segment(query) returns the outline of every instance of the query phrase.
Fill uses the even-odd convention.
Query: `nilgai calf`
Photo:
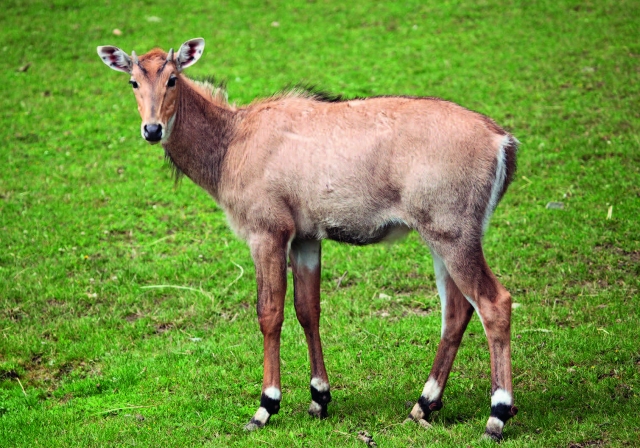
[[[510,347],[511,296],[494,275],[484,259],[481,241],[492,214],[514,176],[518,141],[489,118],[448,101],[427,97],[377,97],[364,99],[338,100],[294,90],[238,108],[229,104],[224,94],[207,83],[190,80],[181,73],[201,57],[205,41],[199,38],[186,41],[177,52],[155,49],[139,57],[112,46],[97,47],[100,58],[112,69],[128,73],[142,119],[141,134],[151,144],[161,143],[166,155],[174,167],[208,192],[223,208],[234,231],[248,242],[255,265],[258,291],[257,313],[264,340],[264,375],[260,406],[246,428],[250,430],[264,426],[279,410],[281,398],[280,340],[289,256],[293,272],[295,309],[307,339],[311,369],[309,414],[325,418],[331,397],[319,333],[321,241],[327,239],[358,245],[394,240],[415,229],[431,249],[442,308],[442,332],[435,359],[421,395],[408,418],[426,426],[430,414],[442,407],[442,395],[463,334],[475,310],[479,314],[489,342],[492,376],[491,412],[485,434],[500,440],[505,422],[518,411],[513,404]]]

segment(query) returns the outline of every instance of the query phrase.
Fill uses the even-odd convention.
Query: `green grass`
[[[355,2],[322,1],[260,2],[110,2],[5,0],[0,17],[1,94],[0,261],[0,446],[366,446],[355,438],[360,429],[371,433],[379,446],[486,446],[479,438],[489,413],[490,376],[487,344],[480,323],[474,317],[458,355],[444,401],[431,430],[400,424],[422,389],[439,339],[440,314],[430,256],[415,234],[399,245],[359,248],[324,243],[322,334],[334,400],[327,421],[307,417],[309,372],[304,336],[296,321],[289,288],[282,345],[283,408],[264,430],[246,434],[242,429],[258,405],[262,371],[262,341],[255,315],[255,278],[248,248],[228,230],[222,211],[187,179],[175,190],[160,149],[141,141],[136,107],[126,76],[106,69],[95,53],[96,45],[112,44],[141,54],[156,45],[167,49],[199,35],[208,41],[202,60],[187,73],[227,79],[230,99],[242,105],[300,81],[348,96],[397,94],[441,96],[491,116],[522,140],[517,178],[495,214],[485,241],[487,259],[520,306],[513,313],[514,394],[521,413],[506,426],[504,447],[637,446],[639,438],[640,351],[638,347],[640,251],[640,78],[639,3],[635,1],[553,1]],[[544,208],[549,201],[564,202],[562,211]],[[191,289],[147,287],[170,284]]]

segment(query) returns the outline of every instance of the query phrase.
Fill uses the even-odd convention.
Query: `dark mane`
[[[299,83],[289,87],[290,90],[301,92],[305,92],[308,96],[318,101],[323,102],[340,102],[348,100],[341,94],[336,94],[320,89],[317,85],[303,83]]]
[[[330,93],[317,87],[316,85],[303,83],[294,84],[288,85],[284,88],[267,99],[275,99],[289,97],[299,97],[311,99],[322,102],[335,103],[349,100],[342,95]]]
[[[227,89],[226,80],[219,81],[213,76],[210,75],[206,76],[198,76],[191,78],[187,78],[210,94],[211,98],[216,102],[228,104],[228,94]]]
[[[203,76],[197,76],[188,78],[199,83],[208,85],[215,89],[218,89],[227,92],[227,82],[225,79],[221,80],[216,79],[216,77],[212,75],[205,75]]]

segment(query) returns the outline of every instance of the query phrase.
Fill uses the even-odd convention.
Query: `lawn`
[[[486,258],[514,298],[512,337],[515,400],[521,412],[505,426],[504,447],[611,447],[639,445],[640,371],[640,279],[640,4],[636,1],[432,1],[382,2],[321,0],[188,2],[146,1],[3,1],[0,21],[2,85],[0,207],[0,447],[139,446],[366,446],[356,435],[367,430],[379,446],[492,446],[480,438],[490,411],[490,378],[487,342],[477,316],[471,321],[453,369],[441,410],[434,415],[432,430],[401,423],[423,388],[440,335],[440,308],[429,251],[414,233],[399,245],[356,247],[324,242],[321,328],[333,399],[327,420],[309,418],[309,369],[304,335],[295,318],[290,279],[282,341],[283,408],[262,431],[242,431],[258,405],[262,378],[262,337],[256,319],[255,273],[247,246],[230,232],[221,209],[187,178],[175,187],[160,146],[150,146],[140,137],[140,120],[127,76],[107,69],[97,56],[95,46],[111,44],[141,54],[155,46],[176,48],[188,38],[205,37],[205,53],[188,76],[212,75],[227,82],[230,101],[243,105],[301,81],[347,97],[395,94],[443,97],[490,116],[521,140],[518,175],[497,210],[485,239]]]

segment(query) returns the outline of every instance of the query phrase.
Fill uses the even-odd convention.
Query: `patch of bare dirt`
[[[627,267],[627,265],[637,265],[640,261],[640,250],[627,250],[613,245],[609,243],[594,246],[594,252],[607,252],[622,258],[626,258],[628,260],[623,260],[619,263],[620,267]]]
[[[156,334],[163,334],[170,330],[174,328],[176,326],[172,323],[160,323],[155,326],[155,330]]]
[[[0,370],[0,380],[19,378],[19,377],[18,373],[14,370],[12,369],[8,369],[10,370]]]
[[[414,315],[423,317],[431,314],[435,311],[430,307],[406,307],[402,314],[402,318],[408,315]]]
[[[392,307],[393,308],[377,310],[372,314],[378,317],[387,318],[395,321],[410,316],[418,316],[423,317],[428,316],[433,313],[433,309],[429,307],[425,308],[421,307],[412,307],[402,306],[400,309]]]
[[[127,322],[132,323],[143,317],[143,315],[138,313],[133,313],[126,315],[124,318]]]
[[[90,361],[76,360],[58,364],[46,361],[42,354],[34,354],[29,361],[23,364],[24,374],[19,374],[13,370],[14,378],[21,378],[25,386],[41,387],[51,392],[58,388],[60,382],[67,376],[72,373],[76,376],[83,378],[91,376],[101,376],[101,371],[99,365]]]

